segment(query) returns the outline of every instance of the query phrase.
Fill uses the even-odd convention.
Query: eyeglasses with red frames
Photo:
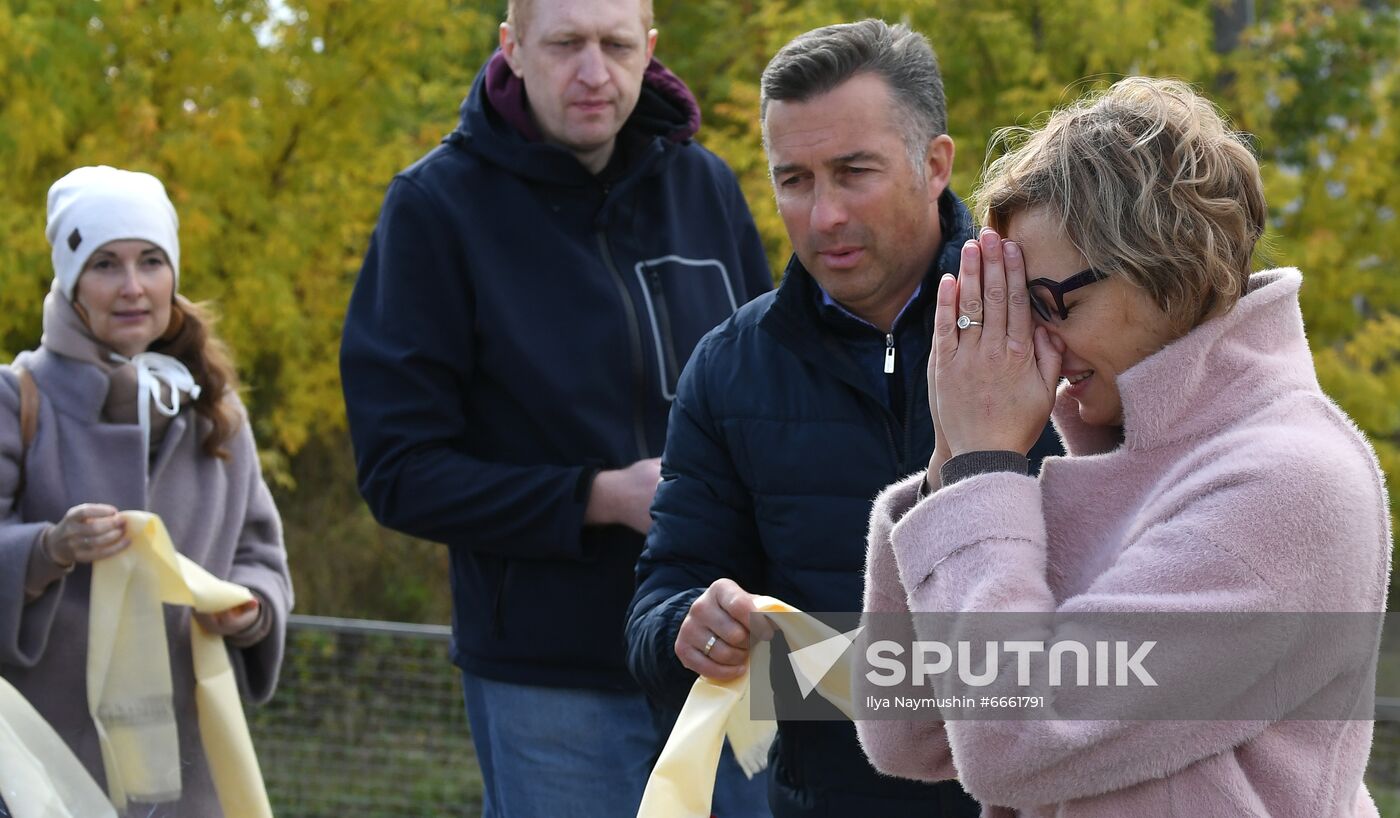
[[[1058,282],[1045,278],[1038,278],[1028,281],[1031,306],[1040,318],[1052,323],[1057,315],[1059,320],[1067,319],[1069,311],[1064,302],[1064,296],[1072,291],[1108,278],[1108,274],[1091,267]],[[1044,300],[1038,290],[1043,290],[1054,298],[1053,308]]]

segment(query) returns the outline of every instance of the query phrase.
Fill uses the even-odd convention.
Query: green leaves
[[[225,318],[220,326],[236,353],[272,476],[291,481],[294,457],[313,441],[338,441],[345,427],[337,367],[338,338],[346,302],[388,180],[451,130],[473,75],[495,46],[502,0],[403,0],[396,2],[225,0],[10,0],[0,10],[0,356],[38,344],[41,300],[52,276],[43,213],[48,184],[77,165],[105,163],[153,172],[165,181],[182,217],[183,291],[195,299],[214,299]],[[1376,442],[1393,480],[1400,479],[1400,381],[1395,324],[1400,313],[1400,129],[1395,121],[1400,100],[1400,19],[1388,3],[1296,0],[1254,5],[1262,12],[1229,53],[1216,53],[1214,0],[1118,2],[1107,0],[987,0],[973,4],[943,0],[655,0],[659,57],[693,86],[706,118],[699,138],[735,167],[777,270],[791,251],[773,202],[758,120],[759,75],[773,53],[793,36],[812,27],[871,16],[905,20],[929,35],[940,55],[957,153],[954,190],[971,191],[994,128],[1022,123],[1128,73],[1182,76],[1212,94],[1240,128],[1255,134],[1272,209],[1269,238],[1258,263],[1297,265],[1306,277],[1303,308],[1326,388]]]
[[[959,147],[952,188],[963,195],[971,191],[984,163],[990,134],[1000,126],[1033,124],[1048,111],[1128,74],[1182,77],[1212,96],[1239,128],[1253,134],[1271,205],[1269,234],[1257,253],[1256,265],[1295,265],[1304,272],[1303,309],[1325,389],[1351,414],[1377,447],[1392,484],[1400,480],[1400,340],[1394,329],[1400,313],[1400,87],[1400,15],[1389,3],[1305,0],[1253,5],[1264,10],[1227,53],[1216,53],[1215,34],[1225,7],[1208,0],[1125,3],[1102,0],[988,0],[974,4],[930,0],[897,4],[834,0],[803,2],[657,2],[657,14],[663,37],[657,51],[697,88],[708,122],[701,136],[738,171],[776,270],[791,252],[774,207],[757,123],[759,75],[771,54],[788,39],[814,26],[873,16],[905,21],[929,35],[940,57],[949,109],[949,129]]]
[[[0,355],[36,346],[40,327],[39,303],[52,275],[43,233],[47,185],[74,166],[103,163],[153,172],[165,182],[182,218],[182,290],[193,299],[213,299],[224,317],[220,329],[236,352],[261,443],[292,456],[314,437],[338,434],[344,426],[337,367],[338,329],[387,181],[455,126],[457,106],[495,40],[495,14],[448,2],[353,3],[333,0],[279,3],[275,16],[266,1],[232,0],[215,3],[149,2],[109,3],[64,1],[0,5],[0,275]]]

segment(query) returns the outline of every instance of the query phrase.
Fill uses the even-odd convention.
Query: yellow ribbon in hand
[[[64,741],[22,695],[4,679],[0,677],[0,793],[10,814],[19,818],[116,818],[116,813],[103,792]]]
[[[693,687],[648,781],[637,818],[709,818],[717,767],[726,735],[742,769],[750,778],[766,766],[768,750],[776,733],[776,721],[750,719],[751,673],[749,669],[738,678],[725,682],[699,677]],[[791,653],[843,635],[814,618],[773,597],[758,597],[755,601],[759,613],[793,614],[772,621],[782,630]],[[843,656],[816,683],[815,689],[848,717],[852,716],[851,691],[851,665]],[[750,656],[750,668],[764,665],[769,657],[767,641],[756,645]]]
[[[112,803],[124,810],[128,800],[160,802],[178,799],[181,791],[179,746],[176,730],[163,604],[186,606],[202,613],[219,613],[254,599],[248,588],[216,578],[194,562],[177,553],[159,516],[143,512],[122,512],[133,545],[117,555],[94,563],[90,604],[87,688],[90,711],[97,729]],[[194,620],[190,623],[197,712],[202,744],[222,809],[227,818],[271,818],[272,814],[240,701],[236,682],[222,636],[208,633]]]

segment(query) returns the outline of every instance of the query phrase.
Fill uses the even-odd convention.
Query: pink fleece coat
[[[1298,306],[1299,272],[1282,268],[1253,275],[1249,293],[1230,313],[1205,323],[1119,376],[1125,422],[1121,446],[1114,430],[1082,424],[1074,401],[1061,396],[1053,416],[1070,456],[1045,460],[1039,479],[1007,472],[976,476],[918,499],[919,474],[885,490],[872,510],[864,607],[867,611],[1142,612],[1384,611],[1391,547],[1385,486],[1373,452],[1360,432],[1319,387]],[[1373,734],[1370,721],[864,721],[857,724],[862,746],[878,770],[929,781],[956,777],[984,806],[984,816],[1049,818],[1255,816],[1312,818],[1378,815],[1362,780]],[[1196,670],[1209,697],[1211,676],[1226,669],[1206,662]]]

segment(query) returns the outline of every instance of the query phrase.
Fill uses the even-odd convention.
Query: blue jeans
[[[466,708],[484,784],[483,818],[590,818],[635,815],[653,762],[664,743],[643,694],[535,686],[496,681],[463,672]],[[767,818],[766,773],[747,781],[726,747],[716,786],[714,813],[721,818]]]

